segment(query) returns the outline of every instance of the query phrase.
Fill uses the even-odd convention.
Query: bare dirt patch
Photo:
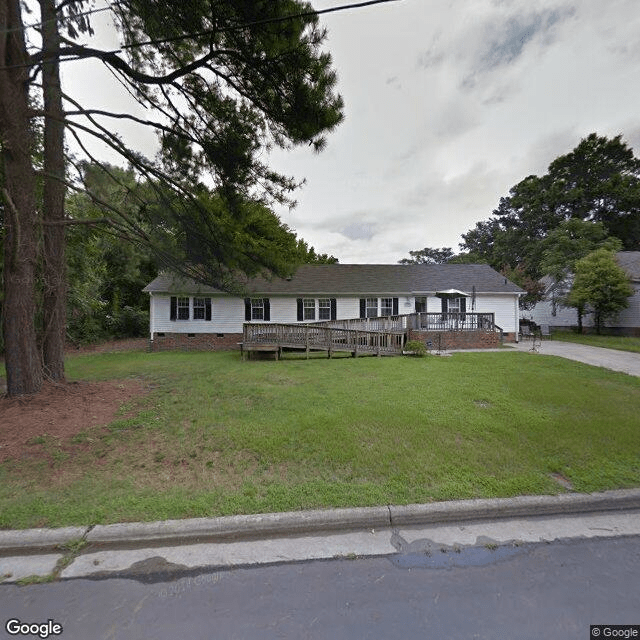
[[[46,383],[37,395],[17,398],[0,398],[0,463],[10,459],[22,459],[42,456],[42,445],[51,441],[63,443],[73,436],[92,428],[109,424],[115,420],[122,405],[146,393],[143,381],[129,379],[122,381],[94,382],[71,382],[63,384]]]

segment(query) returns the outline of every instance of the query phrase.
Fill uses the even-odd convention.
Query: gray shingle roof
[[[247,283],[247,291],[253,294],[307,295],[316,294],[346,295],[387,294],[405,295],[422,293],[426,294],[448,289],[457,289],[471,293],[474,285],[477,293],[524,293],[521,289],[487,265],[477,264],[411,265],[361,265],[336,264],[332,265],[302,265],[291,279],[275,279],[254,278]],[[222,293],[214,288],[167,274],[162,274],[144,288],[144,292],[180,293],[189,294]]]
[[[623,251],[617,253],[616,256],[617,261],[620,266],[633,281],[640,281],[640,251]]]
[[[213,287],[199,283],[189,279],[178,276],[165,272],[159,274],[156,278],[143,289],[143,292],[174,293],[195,294],[203,294],[222,293],[221,291]]]

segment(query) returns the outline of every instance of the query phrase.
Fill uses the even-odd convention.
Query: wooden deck
[[[330,358],[336,352],[349,352],[354,358],[363,355],[401,355],[409,329],[419,329],[437,331],[495,331],[494,313],[415,313],[405,315],[374,318],[287,324],[271,323],[244,323],[243,340],[241,344],[242,357],[253,352],[274,352],[277,360],[283,350],[297,350],[309,353],[319,351],[326,352]]]
[[[242,354],[252,352],[275,352],[277,357],[284,349],[305,351],[307,354],[314,351],[325,351],[330,358],[335,352],[348,352],[355,357],[366,354],[382,356],[401,354],[405,339],[405,331],[368,331],[356,329],[347,329],[307,324],[245,323],[242,347]]]

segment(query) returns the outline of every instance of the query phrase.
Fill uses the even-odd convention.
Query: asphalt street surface
[[[62,625],[62,633],[48,636],[72,640],[137,640],[216,639],[325,638],[334,640],[359,638],[450,639],[591,639],[590,625],[640,625],[640,535],[497,546],[491,545],[401,553],[375,558],[348,558],[208,571],[200,570],[169,575],[157,567],[150,574],[140,567],[140,574],[94,580],[82,578],[28,586],[0,585],[1,638],[44,637],[9,634],[5,625],[10,618],[23,624],[45,623]]]

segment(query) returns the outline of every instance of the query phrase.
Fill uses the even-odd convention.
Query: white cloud
[[[331,253],[344,262],[396,262],[414,248],[448,246],[457,248],[461,235],[490,215],[502,196],[526,175],[543,173],[554,158],[569,151],[590,132],[611,136],[621,133],[640,155],[640,84],[640,13],[634,0],[536,0],[429,0],[405,0],[322,17],[329,31],[327,48],[331,51],[345,102],[346,121],[328,139],[328,148],[318,156],[307,149],[271,153],[274,168],[308,181],[296,196],[300,204],[294,211],[278,210],[283,220],[319,251]],[[88,99],[103,100],[93,77],[82,79]],[[338,5],[338,0],[316,0],[317,9]],[[67,81],[80,67],[71,62],[65,72]]]

